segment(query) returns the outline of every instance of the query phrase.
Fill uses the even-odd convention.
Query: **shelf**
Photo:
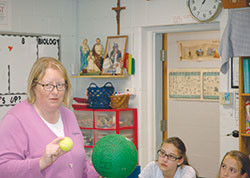
[[[250,137],[250,134],[243,134],[242,132],[241,136],[246,137]]]
[[[126,78],[130,75],[79,75],[81,76],[77,75],[79,76],[72,75],[71,78]]]
[[[250,93],[242,93],[241,96],[250,97]]]
[[[249,145],[250,139],[250,134],[247,134],[245,131],[246,127],[246,100],[250,98],[250,93],[246,93],[242,92],[244,91],[244,62],[243,64],[244,59],[248,59],[250,57],[240,57],[239,64],[239,151],[240,151],[248,155],[250,155],[250,143]],[[246,63],[245,64],[246,66]]]

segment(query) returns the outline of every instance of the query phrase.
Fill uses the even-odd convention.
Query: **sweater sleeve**
[[[3,178],[24,177],[27,178],[41,178],[45,177],[41,174],[39,163],[40,165],[40,158],[29,158],[29,152],[28,141],[26,133],[19,120],[13,115],[7,113],[0,123],[0,142],[1,140],[0,149],[0,177]]]

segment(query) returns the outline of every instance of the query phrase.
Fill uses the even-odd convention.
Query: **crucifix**
[[[117,0],[117,7],[113,7],[112,10],[114,10],[116,13],[117,29],[117,35],[120,35],[120,11],[126,9],[126,7],[121,7],[120,4],[120,0]]]

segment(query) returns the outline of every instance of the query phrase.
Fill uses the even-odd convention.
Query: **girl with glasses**
[[[196,171],[189,165],[188,160],[186,154],[186,148],[183,142],[180,138],[176,137],[171,137],[167,139],[161,144],[161,148],[157,151],[158,157],[158,161],[153,161],[147,164],[145,168],[144,168],[139,176],[139,178],[197,178]]]

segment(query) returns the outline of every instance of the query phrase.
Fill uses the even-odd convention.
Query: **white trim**
[[[148,134],[149,142],[147,146],[148,146],[148,150],[154,150],[155,146],[154,144],[155,142],[155,131],[154,127],[155,119],[154,121],[155,111],[155,104],[154,97],[155,85],[154,77],[155,79],[154,60],[154,55],[153,55],[155,50],[154,47],[154,32],[153,34],[150,30],[148,33],[147,31],[147,41],[148,39],[147,45],[147,49],[153,49],[153,51],[151,50],[147,50],[147,74],[147,81],[146,86],[148,102],[147,103],[147,116],[151,116],[149,117],[147,117],[148,125],[147,123],[148,130],[149,136]],[[153,151],[149,151],[148,153],[148,157],[151,161],[153,158]]]

